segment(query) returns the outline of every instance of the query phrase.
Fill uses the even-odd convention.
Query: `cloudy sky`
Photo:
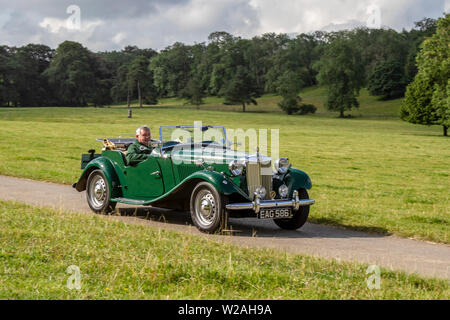
[[[42,43],[54,48],[65,40],[77,41],[94,51],[119,50],[128,45],[136,45],[141,48],[163,49],[177,41],[189,44],[205,42],[210,33],[216,31],[224,31],[247,38],[269,32],[293,34],[318,30],[331,30],[349,26],[361,25],[370,27],[380,25],[398,30],[411,28],[415,22],[425,17],[437,18],[450,11],[450,0],[259,0],[103,0],[0,0],[0,45],[19,46],[31,43]]]

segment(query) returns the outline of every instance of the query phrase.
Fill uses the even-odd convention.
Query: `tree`
[[[245,113],[246,104],[252,103],[257,104],[255,98],[260,95],[255,77],[249,61],[252,57],[251,41],[242,39],[238,37],[234,38],[226,36],[221,36],[222,41],[216,44],[219,51],[217,55],[216,63],[213,64],[209,87],[211,91],[225,98],[224,104],[241,104]]]
[[[113,101],[117,103],[118,102],[130,99],[131,90],[127,82],[128,67],[136,57],[142,56],[148,59],[158,54],[152,49],[140,49],[135,46],[126,46],[122,51],[101,52],[96,54],[100,57],[109,72],[109,78],[111,87],[110,94]],[[143,100],[148,100],[146,96]]]
[[[113,76],[112,82],[112,87],[110,93],[112,98],[115,103],[126,100],[129,101],[130,99],[130,92],[131,88],[127,78],[128,70],[128,64],[123,64],[118,68],[115,76]]]
[[[18,63],[14,58],[16,48],[5,46],[0,46],[0,104],[5,104],[10,105],[10,102],[13,102],[14,106],[17,106],[18,97],[19,95],[17,89],[15,85],[15,75],[16,71],[19,67]]]
[[[285,112],[289,115],[290,115],[299,111],[300,107],[301,97],[297,95],[293,96],[289,96],[283,97],[282,101],[278,103],[278,106]]]
[[[233,40],[233,36],[230,34],[224,31],[215,31],[217,32],[213,32],[208,36],[208,40],[212,43],[214,43],[220,47],[224,46],[227,43]]]
[[[302,115],[309,113],[315,113],[316,109],[315,105],[309,104],[301,103],[302,99],[298,94],[300,90],[304,84],[302,79],[299,79],[298,75],[294,72],[289,70],[284,73],[277,81],[277,93],[283,97],[282,101],[278,105],[283,111],[290,115],[294,113],[299,113]]]
[[[377,67],[385,63],[394,62],[401,66],[402,76],[403,77],[406,58],[408,54],[407,45],[407,41],[405,37],[394,30],[390,29],[359,29],[351,36],[354,42],[361,54],[365,75],[367,77],[371,75]]]
[[[276,78],[280,73],[278,67],[274,67],[275,63],[281,61],[278,58],[280,52],[284,51],[286,44],[289,40],[288,36],[285,34],[276,35],[275,33],[266,33],[259,37],[252,38],[249,48],[246,53],[250,71],[256,82],[256,85],[260,94],[264,93],[266,87],[273,89],[272,83],[267,84],[272,80],[276,82]],[[266,75],[270,72],[273,77]]]
[[[49,67],[44,73],[48,80],[55,90],[55,92],[59,99],[59,103],[66,106],[86,106],[92,95],[95,92],[97,83],[96,78],[96,64],[92,53],[86,48],[77,42],[65,41],[59,45]]]
[[[19,106],[26,107],[30,107],[45,106],[54,102],[52,91],[47,80],[42,74],[50,64],[54,51],[47,46],[35,44],[28,44],[28,45],[18,48],[13,58],[15,62],[15,67],[11,76],[14,81],[14,86],[17,92],[17,101]]]
[[[199,106],[199,105],[203,104],[203,98],[204,94],[201,87],[201,83],[198,79],[194,77],[189,80],[186,86],[183,91],[183,98],[187,99],[190,104],[198,106],[197,107],[198,110]]]
[[[359,107],[359,104],[356,97],[359,95],[359,91],[364,83],[364,68],[361,62],[361,55],[351,40],[341,37],[331,42],[325,50],[324,54],[320,60],[315,66],[319,69],[318,79],[320,84],[326,86],[328,90],[328,98],[325,106],[331,111],[339,111],[341,119],[344,115],[344,111]]]
[[[368,89],[371,95],[381,96],[385,100],[397,98],[403,96],[405,89],[406,85],[404,77],[404,70],[402,65],[397,61],[392,60],[383,62],[376,66],[375,68],[369,76],[368,81]]]
[[[246,104],[251,104],[257,105],[255,98],[259,96],[256,92],[254,83],[249,74],[247,69],[240,65],[237,69],[236,73],[233,77],[228,83],[223,92],[225,99],[225,104],[242,104],[244,113]]]
[[[138,99],[140,108],[142,108],[142,101],[141,84],[146,81],[148,70],[148,60],[143,56],[139,56],[132,61],[129,67],[127,76],[128,80],[131,84],[135,84],[137,89],[138,95]]]
[[[300,105],[301,99],[298,93],[302,86],[302,80],[299,80],[296,75],[293,71],[289,70],[284,73],[277,81],[277,93],[282,96],[283,100],[278,104],[281,109],[288,114],[297,113],[300,109]]]
[[[428,125],[434,124],[443,126],[443,135],[448,136],[447,130],[450,125],[450,105],[449,101],[450,85],[450,59],[448,47],[450,42],[450,14],[446,14],[445,17],[438,19],[437,24],[436,32],[432,37],[425,40],[422,44],[416,60],[417,62],[418,72],[412,83],[408,86],[401,111],[401,118],[409,122]]]
[[[431,104],[431,101],[433,93],[433,86],[427,77],[422,74],[417,74],[412,83],[408,85],[403,103],[401,109],[401,117],[402,119],[412,123],[433,125],[437,120],[435,111]]]
[[[114,84],[114,71],[109,68],[110,66],[103,56],[99,54],[95,53],[91,53],[91,65],[94,72],[95,82],[95,90],[92,91],[89,96],[89,101],[96,106],[102,106],[111,104],[113,101],[111,94],[111,90]]]
[[[132,58],[135,58],[139,56],[143,56],[148,59],[149,59],[157,54],[158,53],[154,50],[150,48],[151,49],[141,49],[136,46],[126,46],[121,52]]]
[[[217,51],[216,56],[216,60],[212,66],[212,70],[209,87],[211,92],[219,96],[223,96],[225,92],[230,89],[229,85],[234,77],[235,78],[237,70],[240,67],[245,68],[245,73],[249,76],[250,74],[249,65],[246,61],[246,51],[249,47],[249,40],[243,40],[239,38],[224,36],[224,40],[218,43],[216,42],[211,43],[210,46],[216,46]]]
[[[165,49],[159,54],[151,58],[150,63],[150,69],[153,73],[154,77],[154,83],[158,91],[161,96],[172,96],[182,97],[182,93],[191,75],[192,53],[190,47],[176,41],[176,43]]]
[[[298,78],[307,86],[315,85],[317,72],[312,66],[319,60],[321,42],[315,35],[307,34],[300,34],[294,39],[290,39],[285,35],[281,35],[273,40],[277,45],[278,49],[273,54],[267,58],[271,62],[265,75],[265,92],[276,92],[277,84],[278,79],[287,71],[291,71],[295,72]]]
[[[91,102],[96,106],[98,106],[103,107],[101,106],[112,104],[113,100],[111,96],[112,80],[110,79],[98,79],[96,85],[96,89],[92,94],[90,98]]]
[[[155,86],[153,84],[153,78],[151,70],[149,70],[149,60],[143,56],[139,56],[134,59],[128,67],[127,80],[129,88],[136,87],[137,89],[139,104],[142,108],[142,104],[143,98],[147,104],[157,104],[157,95]]]
[[[424,19],[415,23],[415,27],[409,32],[404,31],[403,34],[407,38],[408,44],[408,52],[405,65],[405,78],[407,83],[411,83],[418,71],[416,64],[416,58],[420,48],[421,44],[425,38],[430,37],[435,33],[436,29],[436,19],[425,18]]]

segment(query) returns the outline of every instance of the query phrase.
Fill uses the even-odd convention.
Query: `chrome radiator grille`
[[[250,197],[253,197],[254,192],[255,192],[257,187],[264,186],[267,192],[264,200],[270,199],[270,192],[272,189],[272,170],[270,161],[265,163],[249,161],[246,166],[246,176],[248,189]]]

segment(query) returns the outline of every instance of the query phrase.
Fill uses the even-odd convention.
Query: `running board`
[[[144,200],[139,200],[123,198],[114,198],[110,201],[117,202],[133,205],[145,205],[146,201]]]

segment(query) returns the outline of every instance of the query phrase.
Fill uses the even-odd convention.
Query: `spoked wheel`
[[[286,219],[274,219],[275,224],[277,224],[280,228],[288,230],[295,230],[300,228],[306,223],[309,213],[310,206],[300,206],[298,210],[293,212],[293,217]],[[299,195],[299,199],[309,199],[308,193],[307,193],[306,189],[299,189],[298,191]]]
[[[109,213],[115,209],[116,203],[110,201],[110,193],[109,186],[104,174],[101,170],[94,170],[89,176],[87,182],[86,194],[88,203],[90,207],[94,212],[99,213]]]
[[[227,220],[226,201],[225,197],[221,196],[211,184],[207,182],[200,182],[194,189],[191,195],[190,205],[191,217],[194,224],[200,231],[208,233],[213,233],[226,227]]]

